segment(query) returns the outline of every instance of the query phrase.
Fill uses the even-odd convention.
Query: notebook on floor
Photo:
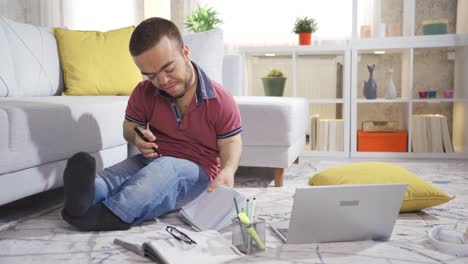
[[[318,186],[297,189],[294,198],[290,220],[279,222],[271,222],[270,227],[285,243],[291,244],[348,241],[367,240],[373,240],[384,241],[390,238],[396,220],[407,188],[407,183],[396,184],[340,185]]]

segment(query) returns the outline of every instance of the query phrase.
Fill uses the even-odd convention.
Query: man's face
[[[133,57],[135,63],[143,75],[151,81],[153,85],[159,89],[164,91],[172,97],[176,99],[183,97],[189,88],[193,75],[190,65],[189,50],[187,46],[181,47],[176,44],[176,42],[164,37],[159,42],[156,46],[148,50],[137,56]]]

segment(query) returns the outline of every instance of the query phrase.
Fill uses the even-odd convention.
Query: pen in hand
[[[150,142],[143,134],[138,128],[139,127],[134,127],[134,131],[138,134],[138,136],[146,142]],[[155,152],[160,156],[162,156],[160,152],[157,148],[154,147],[152,148],[154,152]]]

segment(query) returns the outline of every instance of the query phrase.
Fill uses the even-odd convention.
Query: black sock
[[[94,182],[96,170],[96,163],[94,158],[86,152],[79,152],[70,158],[67,162],[63,177],[64,189],[64,207],[69,216],[80,216],[84,214],[92,204],[94,197],[95,189]]]
[[[69,215],[66,210],[62,210],[62,216],[65,221],[83,231],[100,231],[123,230],[128,230],[131,225],[127,223],[122,220],[111,211],[107,207],[101,203],[99,203],[89,208],[89,209],[86,213],[81,216],[74,217]]]

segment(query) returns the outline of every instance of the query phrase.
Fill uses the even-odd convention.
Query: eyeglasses
[[[196,242],[187,235],[179,230],[175,227],[171,226],[167,226],[165,230],[175,238],[176,240],[184,242],[187,244],[191,245],[192,244],[197,244]]]

